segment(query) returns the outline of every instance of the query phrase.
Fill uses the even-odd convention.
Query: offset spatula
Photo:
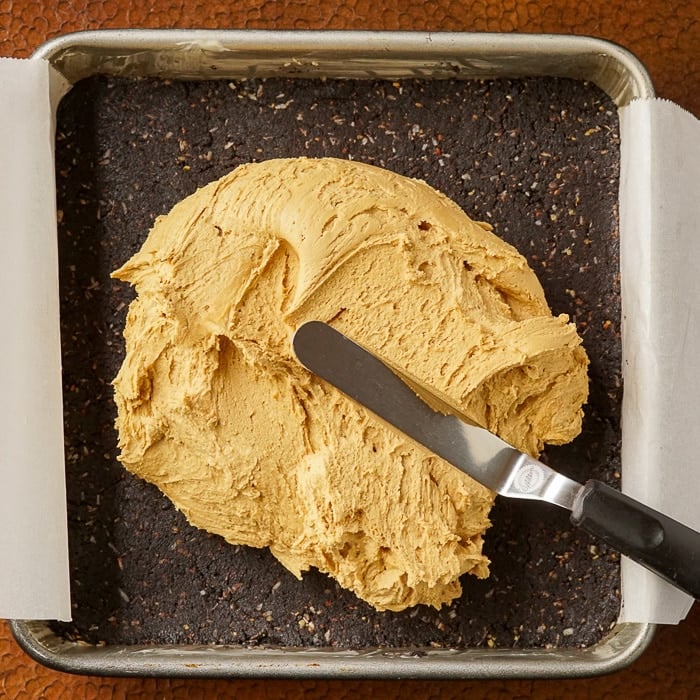
[[[375,356],[325,323],[314,321],[302,324],[293,338],[293,348],[299,361],[308,369],[416,441],[492,490],[504,496],[546,501],[570,510],[572,522],[696,598],[700,598],[700,533],[642,504],[597,480],[590,480],[582,485],[555,471],[541,462],[520,452],[487,430],[468,423],[453,415],[435,411],[392,369]],[[436,405],[443,406],[444,402],[421,387],[421,392]]]

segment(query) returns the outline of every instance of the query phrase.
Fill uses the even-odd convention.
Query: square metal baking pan
[[[47,42],[34,55],[47,60],[72,84],[90,75],[105,74],[129,77],[156,76],[177,79],[228,79],[253,77],[422,78],[502,78],[550,76],[587,80],[596,84],[620,107],[635,98],[653,97],[653,88],[644,67],[628,52],[612,43],[588,37],[543,35],[336,31],[117,30],[72,34]],[[44,621],[12,621],[12,629],[20,645],[38,662],[66,672],[108,675],[251,677],[475,678],[587,677],[618,670],[630,664],[646,649],[653,635],[653,625],[618,623],[602,641],[587,649],[505,649],[423,650],[419,656],[403,650],[348,650],[247,648],[232,646],[96,646],[68,641],[56,635]]]

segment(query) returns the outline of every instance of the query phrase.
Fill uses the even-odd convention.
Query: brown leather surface
[[[0,55],[25,57],[48,38],[76,30],[130,27],[179,28],[374,29],[512,31],[588,34],[616,41],[634,52],[648,68],[659,96],[670,98],[700,117],[700,4],[695,0],[459,0],[188,0],[151,0],[141,3],[119,0],[0,0]],[[398,698],[487,698],[496,700],[516,698],[591,700],[609,698],[689,700],[700,697],[700,607],[696,606],[679,626],[660,629],[648,651],[630,668],[609,676],[590,680],[453,682],[379,681],[200,681],[140,679],[108,679],[71,676],[48,670],[28,658],[15,643],[6,623],[0,621],[0,697],[7,698],[204,698]]]

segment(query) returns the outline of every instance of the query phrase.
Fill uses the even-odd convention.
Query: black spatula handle
[[[571,518],[572,523],[590,533],[696,598],[700,599],[700,533],[646,506],[597,480],[591,480],[586,483],[573,508]]]

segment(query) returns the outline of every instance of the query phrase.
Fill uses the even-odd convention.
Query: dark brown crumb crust
[[[199,187],[245,162],[300,155],[354,158],[425,180],[460,204],[474,218],[492,222],[496,233],[514,244],[528,259],[541,280],[554,313],[566,312],[575,320],[591,359],[591,394],[582,435],[571,445],[547,450],[544,458],[571,477],[618,483],[620,435],[620,325],[617,222],[619,143],[617,115],[613,104],[592,84],[556,79],[481,81],[316,81],[277,79],[240,81],[182,82],[96,77],[79,83],[59,106],[56,141],[65,422],[73,623],[53,625],[65,637],[100,644],[228,643],[348,648],[387,647],[580,647],[594,644],[613,626],[619,612],[619,560],[617,554],[572,528],[565,512],[548,505],[500,499],[493,511],[485,549],[492,562],[492,576],[483,582],[465,575],[462,599],[438,611],[420,606],[401,613],[379,613],[316,571],[297,581],[266,551],[228,545],[222,539],[192,528],[157,489],[127,474],[116,460],[115,410],[110,383],[124,358],[122,331],[132,291],[108,275],[140,247],[154,219]]]

